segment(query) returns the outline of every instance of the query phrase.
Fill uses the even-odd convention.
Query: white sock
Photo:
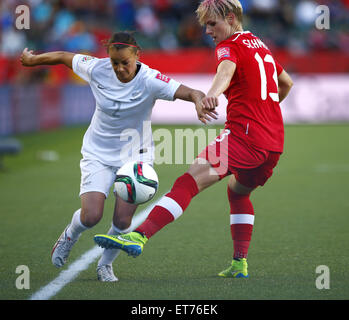
[[[79,237],[81,233],[89,228],[83,225],[80,218],[81,209],[78,209],[73,215],[72,220],[69,227],[68,227],[67,232],[68,238],[69,236],[72,240],[76,240]]]
[[[99,261],[98,262],[98,266],[112,264],[115,259],[117,258],[121,251],[120,249],[104,249],[103,253]],[[108,232],[108,235],[115,235],[124,234],[132,231],[130,228],[130,227],[124,230],[121,230],[116,227],[112,224],[112,225]]]

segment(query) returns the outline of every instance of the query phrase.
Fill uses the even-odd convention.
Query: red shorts
[[[225,129],[222,133],[203,150],[196,158],[202,158],[208,161],[218,174],[221,179],[231,174],[234,174],[238,182],[247,187],[254,188],[258,186],[263,186],[273,173],[273,169],[277,164],[280,157],[281,153],[277,152],[272,152],[249,145],[243,140],[232,134],[229,129]]]

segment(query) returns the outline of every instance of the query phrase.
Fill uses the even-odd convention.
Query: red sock
[[[160,199],[159,201],[152,210],[147,218],[135,231],[145,234],[148,239],[165,226],[179,217],[188,206],[191,200],[198,192],[198,187],[193,177],[190,174],[186,173],[178,178],[175,182],[170,192]]]
[[[228,188],[228,197],[230,205],[230,220],[231,232],[232,238],[234,242],[234,258],[247,258],[248,251],[250,243],[253,228],[254,220],[254,209],[249,197],[250,195],[237,194],[232,191]]]

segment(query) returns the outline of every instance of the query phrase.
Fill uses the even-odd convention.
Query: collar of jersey
[[[247,30],[245,31],[237,31],[232,34],[232,36],[236,34],[240,34],[251,33],[251,32]]]
[[[238,37],[242,34],[252,33],[249,31],[237,31],[235,32],[231,35],[231,36],[224,40],[223,40],[219,43],[218,43],[216,47],[225,41],[233,41],[237,39],[237,37]],[[234,39],[232,39],[234,35],[238,36]]]
[[[230,39],[228,40],[233,41],[237,40],[237,38],[244,34],[252,33],[249,31],[238,31],[234,33],[226,40]],[[235,37],[235,38],[232,37],[236,36]]]

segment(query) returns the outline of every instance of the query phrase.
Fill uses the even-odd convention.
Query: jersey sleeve
[[[172,101],[174,100],[174,96],[176,92],[180,85],[180,83],[163,74],[156,70],[152,70],[152,73],[150,77],[152,91],[154,94],[155,99],[159,99]]]
[[[99,59],[96,58],[91,56],[79,54],[75,54],[73,58],[72,64],[72,68],[75,74],[76,74],[84,80],[88,82],[92,81],[91,80],[91,76],[93,67],[94,67]]]
[[[237,55],[233,46],[226,43],[224,43],[222,44],[217,46],[215,52],[216,64],[217,68],[219,64],[224,60],[229,60],[235,63],[237,63]]]
[[[275,63],[275,65],[277,72],[278,77],[284,69],[283,68],[278,62],[278,61],[274,59]]]

